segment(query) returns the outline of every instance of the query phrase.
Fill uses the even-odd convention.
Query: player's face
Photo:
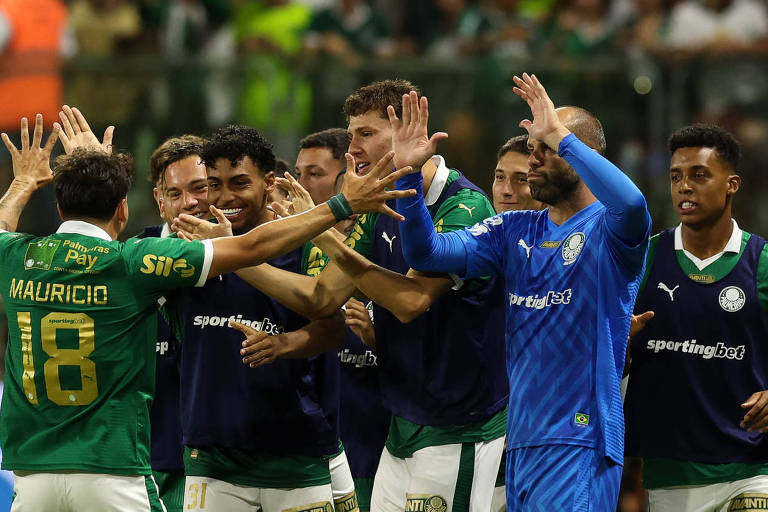
[[[522,154],[515,151],[508,151],[499,160],[496,167],[492,188],[493,206],[497,213],[505,211],[532,209],[540,209],[542,204],[532,198],[527,180],[528,170],[528,155]]]
[[[221,210],[232,224],[233,234],[241,234],[270,219],[270,212],[266,208],[269,196],[274,186],[274,171],[263,174],[258,167],[248,156],[244,156],[238,164],[233,167],[228,159],[224,158],[217,159],[214,166],[208,168],[209,202]]]
[[[179,215],[183,213],[199,217],[204,217],[208,215],[208,185],[205,166],[201,161],[199,156],[194,155],[170,164],[164,174],[164,180],[157,184],[155,195],[162,219],[169,223]]]
[[[350,117],[348,131],[351,137],[349,151],[355,159],[357,173],[361,175],[367,174],[377,162],[392,150],[392,130],[389,120],[380,116],[378,112],[370,111],[362,115]]]
[[[580,181],[579,177],[565,160],[543,142],[529,137],[528,142],[528,147],[531,151],[528,160],[529,170],[527,178],[532,198],[548,205],[555,205],[568,199],[575,190]]]
[[[309,193],[313,201],[318,204],[328,200],[334,195],[334,188],[335,180],[342,167],[338,159],[334,158],[331,149],[324,147],[300,149],[296,162],[296,170],[299,182]]]
[[[730,216],[730,198],[739,188],[741,180],[717,154],[714,148],[702,147],[678,148],[673,154],[670,163],[670,188],[673,205],[683,225],[696,229],[713,225],[725,215]]]

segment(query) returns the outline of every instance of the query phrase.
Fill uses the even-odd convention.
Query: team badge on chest
[[[737,312],[745,305],[746,298],[744,291],[740,288],[736,286],[728,286],[721,290],[718,299],[720,305],[726,312]]]
[[[566,266],[572,264],[577,258],[582,250],[586,238],[584,232],[578,232],[572,234],[563,242],[561,252],[563,259],[563,265]]]

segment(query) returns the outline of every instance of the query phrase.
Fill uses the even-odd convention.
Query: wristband
[[[327,203],[332,213],[337,221],[341,221],[349,218],[354,213],[349,203],[344,195],[340,193],[330,198]]]

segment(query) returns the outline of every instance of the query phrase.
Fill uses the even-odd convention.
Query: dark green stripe
[[[452,512],[469,512],[471,492],[474,477],[475,443],[462,443],[457,479],[453,501]]]

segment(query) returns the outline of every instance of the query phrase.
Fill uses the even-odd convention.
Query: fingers
[[[741,405],[742,408],[749,408],[753,406],[757,401],[759,398],[761,393],[758,392],[751,395],[749,399],[743,403]]]
[[[74,138],[76,134],[73,128],[72,124],[68,115],[67,114],[67,110],[70,108],[66,105],[62,107],[63,110],[59,112],[59,117],[62,123],[63,133],[66,134],[67,138],[70,139]],[[68,111],[71,112],[71,110]]]
[[[57,142],[60,131],[60,126],[56,122],[53,127],[52,131],[47,140],[43,149],[49,156],[52,151],[55,144]]]
[[[431,136],[429,141],[431,146],[435,148],[438,142],[443,139],[448,138],[448,134],[445,132],[436,132]]]
[[[409,127],[411,123],[411,116],[410,95],[405,93],[402,97],[402,126]]]
[[[353,175],[357,175],[356,170],[356,165],[354,157],[349,153],[345,153],[346,165],[346,172],[349,174]],[[390,107],[387,108],[391,108],[391,105]]]
[[[89,132],[92,131],[84,117],[81,113],[78,108],[72,108],[71,111],[73,115],[74,121],[81,132]]]
[[[35,118],[35,124],[33,132],[32,144],[31,148],[37,148],[41,147],[42,143],[43,127],[43,119],[42,115],[38,113]]]
[[[387,114],[392,128],[396,131],[400,129],[402,125],[402,121],[397,117],[394,107],[390,104],[387,108]],[[348,171],[349,173],[349,168]]]
[[[411,121],[410,123],[412,127],[420,126],[420,104],[419,100],[418,95],[415,91],[411,91],[409,94],[410,99],[409,104],[411,116]]]
[[[753,394],[747,402],[751,401],[755,403],[745,415],[740,425],[743,428],[747,428],[747,431],[759,430],[768,426],[768,393],[765,391]]]
[[[279,202],[271,202],[270,206],[274,212],[278,214],[281,217],[287,217],[291,215],[290,211],[282,204]]]
[[[57,130],[58,138],[61,140],[65,153],[70,154],[72,148],[70,139],[66,134],[61,125],[57,122],[53,124],[54,129]]]
[[[394,185],[397,180],[407,175],[417,171],[414,170],[412,166],[406,166],[387,175],[379,180],[380,188],[385,188],[391,185]]]
[[[530,120],[526,119],[525,119],[521,121],[520,122],[518,126],[524,129],[530,134],[531,128],[533,124]]]
[[[258,331],[252,327],[230,319],[229,323],[229,327],[233,328],[239,331],[248,337],[249,335],[257,333],[263,331]],[[245,347],[248,340],[243,342],[243,346]]]
[[[209,210],[218,223],[222,225],[226,225],[231,224],[222,211],[217,208],[213,205],[209,205]],[[200,219],[194,218],[197,220],[202,220]]]
[[[382,178],[390,173],[393,167],[394,151],[388,151],[376,164],[373,168],[370,174],[372,174],[378,178]]]
[[[386,204],[382,204],[378,209],[378,211],[399,221],[403,221],[405,217],[403,216],[392,209]]]
[[[110,126],[106,128],[103,139],[102,146],[106,149],[111,153],[113,144],[113,136],[115,128],[114,126]]]
[[[19,155],[19,151],[11,141],[7,134],[3,132],[0,137],[8,150],[12,157],[15,158]]]
[[[175,231],[180,238],[188,242],[191,242],[195,240],[188,234],[184,231],[182,230],[179,230]]]
[[[21,120],[21,149],[23,153],[28,150],[30,146],[29,145],[28,121],[25,116]]]

